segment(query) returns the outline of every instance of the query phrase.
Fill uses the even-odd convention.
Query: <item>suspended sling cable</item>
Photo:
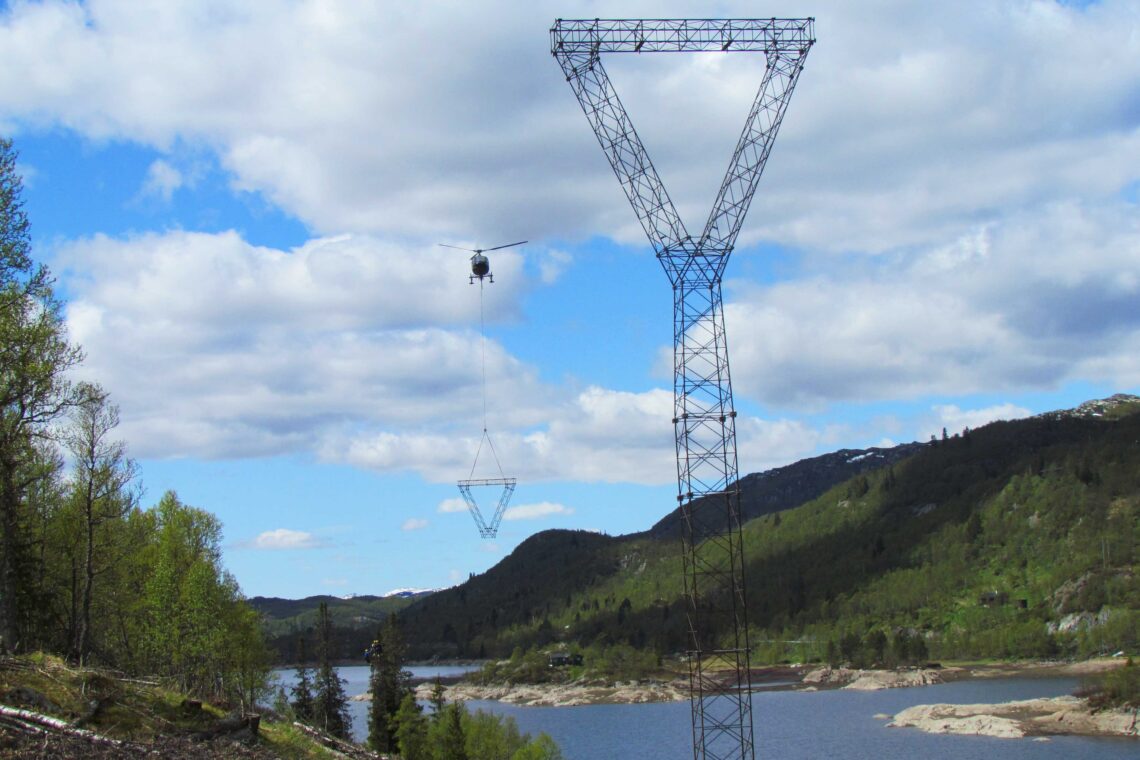
[[[519,242],[487,249],[462,249],[472,251],[470,283],[479,280],[480,296],[481,371],[483,423],[482,434],[468,479],[457,481],[458,488],[475,521],[481,537],[494,538],[517,482],[515,478],[506,477],[488,432],[487,419],[487,393],[484,303],[483,279],[487,278],[490,282],[494,282],[488,258],[483,255],[484,251],[496,250],[522,244],[528,241]],[[471,491],[472,487],[490,487],[499,486],[502,490],[494,512],[489,521],[485,519]],[[476,479],[474,476],[484,442],[488,445],[500,477]],[[440,244],[446,247],[457,247]]]

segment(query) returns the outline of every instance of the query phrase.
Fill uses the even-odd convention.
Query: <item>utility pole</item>
[[[672,285],[674,296],[674,423],[679,503],[683,514],[684,588],[689,605],[689,665],[694,760],[753,759],[754,751],[749,645],[739,500],[735,421],[721,291],[722,276],[814,36],[814,19],[730,19],[558,20],[551,29],[551,51],[561,67]],[[602,64],[602,53],[686,52],[690,51],[759,52],[767,57],[764,77],[703,232],[696,240],[688,234]],[[700,509],[692,508],[695,499],[704,500]]]

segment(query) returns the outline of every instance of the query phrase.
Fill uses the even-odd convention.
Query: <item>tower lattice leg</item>
[[[720,281],[814,36],[813,19],[604,19],[558,20],[551,30],[551,52],[558,61],[674,289],[674,413],[679,501],[684,523],[684,591],[689,603],[689,668],[692,693],[693,751],[695,760],[753,759],[754,748],[749,651],[735,425]],[[681,52],[685,51],[763,52],[767,61],[764,76],[702,235],[696,241],[688,234],[602,64],[602,53]]]

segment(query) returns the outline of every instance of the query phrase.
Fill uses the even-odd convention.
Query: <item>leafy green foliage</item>
[[[23,209],[21,177],[16,173],[16,154],[9,140],[0,139],[0,641],[5,647],[30,649],[39,644],[43,621],[43,589],[37,581],[42,564],[37,556],[42,517],[48,508],[43,501],[58,492],[52,483],[62,463],[50,443],[52,428],[76,401],[66,374],[81,360],[82,353],[67,340],[61,302],[55,296],[49,271],[32,261],[28,218]]]
[[[611,645],[595,644],[583,648],[573,645],[560,652],[581,657],[581,665],[555,666],[551,664],[548,651],[516,648],[508,660],[487,661],[480,670],[468,678],[480,684],[517,683],[564,683],[578,680],[611,682],[620,681],[635,681],[651,678],[672,676],[662,664],[661,659],[651,651],[637,649],[627,644],[620,643]]]
[[[0,651],[49,650],[85,664],[108,665],[128,672],[158,675],[187,693],[249,707],[268,683],[268,659],[257,617],[244,602],[236,581],[221,567],[221,525],[210,513],[182,504],[171,491],[151,510],[140,509],[136,467],[113,433],[119,422],[118,410],[99,385],[69,382],[69,374],[82,359],[82,351],[67,340],[62,302],[55,295],[50,271],[32,260],[29,221],[23,209],[21,182],[11,141],[0,139]],[[64,452],[69,453],[70,473],[64,471]]]
[[[166,493],[152,511],[132,514],[143,535],[133,557],[133,571],[145,580],[134,589],[138,595],[128,610],[129,618],[124,624],[123,652],[116,660],[129,670],[166,675],[177,680],[182,690],[206,696],[224,696],[250,704],[268,681],[269,660],[254,613],[244,604],[236,580],[221,568],[221,525],[211,513],[183,504],[173,492]]]
[[[396,717],[396,734],[398,738],[400,757],[404,760],[561,760],[562,754],[549,735],[541,734],[536,739],[520,732],[514,719],[480,711],[471,714],[462,703],[441,704],[426,720],[412,695],[408,694],[402,701]]]
[[[1106,671],[1085,680],[1077,694],[1087,698],[1091,706],[1095,709],[1128,708],[1140,708],[1140,668],[1129,658],[1123,667]]]

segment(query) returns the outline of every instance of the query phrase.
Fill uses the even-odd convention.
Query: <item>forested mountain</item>
[[[825,490],[858,475],[893,464],[916,453],[925,444],[910,443],[888,448],[874,448],[863,450],[845,449],[800,461],[790,465],[744,476],[738,483],[741,493],[740,506],[742,522],[798,506],[817,497]],[[681,509],[677,507],[648,531],[649,536],[655,538],[680,538],[682,527]],[[710,500],[706,497],[694,500],[691,509],[699,513]]]
[[[1135,566],[1140,498],[1140,399],[1122,396],[1073,410],[989,425],[909,449],[910,454],[821,490],[805,503],[749,521],[745,526],[747,580],[754,645],[761,660],[803,659],[826,656],[828,648],[881,649],[888,640],[913,640],[932,656],[1035,656],[1136,645],[1140,596]],[[551,644],[626,643],[668,654],[685,649],[680,545],[667,529],[622,537],[570,531],[548,531],[532,536],[499,564],[462,585],[419,600],[398,615],[416,656],[502,656],[515,648]],[[741,480],[746,502],[763,503],[748,489],[781,479],[750,476]],[[859,454],[840,452],[849,461]]]
[[[675,523],[680,514],[676,510],[645,532],[616,538],[584,531],[549,530],[532,536],[499,564],[458,587],[435,593],[437,601],[424,605],[419,598],[399,600],[366,596],[345,600],[334,597],[311,597],[297,601],[255,597],[248,602],[262,614],[273,646],[281,660],[291,660],[299,636],[310,635],[319,601],[327,601],[338,627],[338,640],[343,641],[340,657],[354,657],[367,643],[386,612],[416,603],[415,610],[402,617],[405,623],[439,632],[414,654],[421,657],[477,657],[487,653],[486,646],[462,646],[482,624],[495,628],[517,626],[530,619],[539,611],[548,615],[553,595],[562,597],[610,577],[621,570],[624,547],[645,545],[637,552],[651,551],[665,557],[679,553],[679,534]],[[844,450],[741,478],[742,506],[747,518],[799,505],[850,477],[901,460],[923,446],[919,444],[907,444],[891,449]],[[674,598],[680,577],[662,579],[661,598]],[[610,596],[597,599],[598,612],[620,605],[620,598]],[[487,609],[487,619],[479,623],[471,610]],[[552,633],[544,628],[540,640],[548,640]]]
[[[364,595],[345,597],[318,595],[296,600],[256,596],[248,599],[247,603],[261,615],[264,630],[271,637],[293,636],[313,627],[317,610],[322,603],[326,604],[330,617],[336,626],[344,628],[367,628],[373,631],[388,618],[389,614],[400,610],[433,592],[423,591],[382,596]]]

